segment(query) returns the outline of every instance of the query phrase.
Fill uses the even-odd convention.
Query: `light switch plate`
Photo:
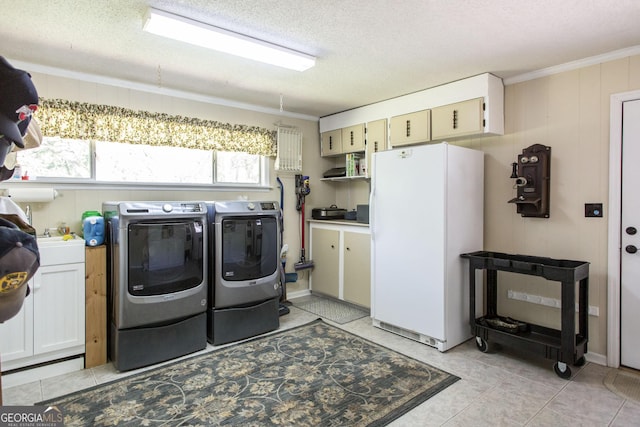
[[[585,217],[603,217],[603,204],[601,203],[585,203]]]

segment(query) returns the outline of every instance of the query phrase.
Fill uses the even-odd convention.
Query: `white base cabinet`
[[[17,315],[0,325],[0,350],[2,372],[56,360],[85,353],[85,284],[84,241],[82,245],[65,252],[63,264],[57,264],[60,252],[53,257],[48,257],[48,251],[41,250],[41,265],[30,282],[31,294],[25,298],[22,309]]]
[[[310,258],[314,263],[314,268],[311,273],[310,282],[311,291],[316,292],[364,307],[369,308],[371,299],[370,252],[370,234],[368,226],[334,221],[310,221]]]

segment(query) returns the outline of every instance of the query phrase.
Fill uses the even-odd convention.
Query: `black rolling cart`
[[[588,333],[588,280],[589,262],[554,259],[550,258],[479,251],[460,255],[469,260],[470,310],[470,325],[472,335],[476,337],[476,344],[479,350],[484,352],[488,351],[488,342],[494,342],[509,346],[517,346],[523,350],[555,361],[554,370],[559,377],[567,379],[572,375],[569,365],[582,366],[585,362],[585,355],[587,351]],[[497,271],[504,271],[542,277],[550,281],[561,282],[561,331],[533,324],[527,324],[506,318],[500,318],[497,313]],[[476,319],[475,272],[476,268],[486,270],[486,315]],[[579,282],[578,303],[578,333],[575,323],[576,282]]]

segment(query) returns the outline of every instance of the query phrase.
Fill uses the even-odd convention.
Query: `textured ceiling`
[[[486,72],[505,78],[585,58],[640,45],[640,1],[636,0],[401,0],[19,0],[0,0],[3,23],[0,27],[0,54],[12,60],[93,74],[205,95],[278,110],[282,93],[284,111],[318,117],[398,96]],[[143,18],[149,6],[184,16],[317,56],[316,66],[304,72],[291,71],[176,42],[142,32]]]

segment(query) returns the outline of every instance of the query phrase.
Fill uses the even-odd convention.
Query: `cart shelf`
[[[554,259],[550,258],[479,251],[460,255],[469,260],[470,310],[470,322],[471,332],[476,338],[476,344],[481,351],[487,351],[490,340],[508,346],[517,346],[521,349],[556,361],[554,368],[557,375],[563,378],[568,378],[572,375],[568,364],[579,366],[584,364],[588,338],[588,262]],[[486,315],[492,317],[497,316],[497,271],[505,271],[542,277],[548,280],[561,282],[561,329],[557,330],[533,324],[529,324],[526,332],[513,333],[501,331],[481,323],[482,318],[476,318],[475,269],[486,270]],[[579,282],[578,303],[578,333],[576,333],[575,316],[576,282]]]

